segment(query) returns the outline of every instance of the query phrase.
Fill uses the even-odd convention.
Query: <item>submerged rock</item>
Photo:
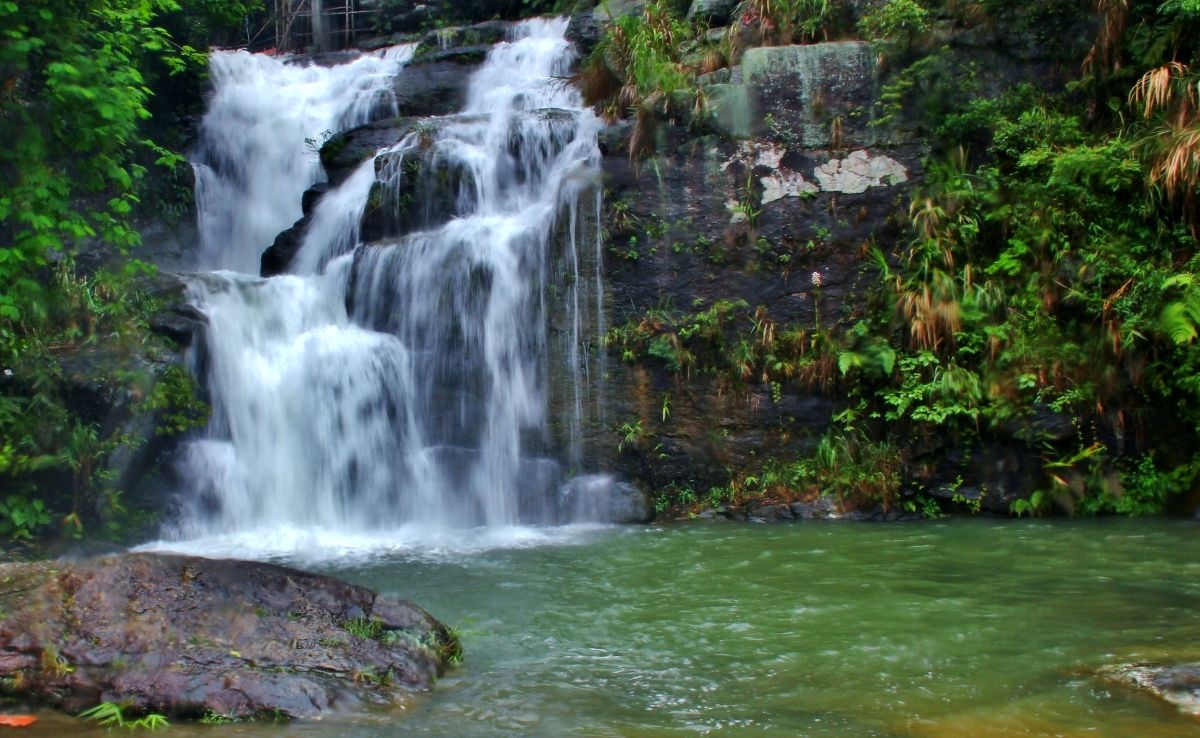
[[[0,673],[12,693],[75,712],[104,701],[126,704],[130,710],[182,715],[313,717],[335,708],[394,703],[409,692],[429,690],[440,671],[460,653],[458,643],[445,626],[418,607],[336,579],[271,564],[170,555],[131,554],[63,566],[47,563],[0,565],[0,605],[6,614],[0,625]]]
[[[1173,665],[1142,664],[1125,664],[1107,667],[1100,670],[1100,675],[1107,680],[1121,683],[1152,695],[1173,705],[1182,713],[1200,717],[1200,663],[1190,663]]]
[[[629,523],[648,523],[653,517],[650,501],[646,494],[633,485],[616,479],[609,475],[582,475],[570,479],[560,488],[559,493],[565,520],[572,522]]]

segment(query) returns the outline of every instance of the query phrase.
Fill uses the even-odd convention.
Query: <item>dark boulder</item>
[[[705,22],[711,27],[715,27],[728,25],[733,17],[736,8],[739,0],[692,0],[687,16],[688,20],[701,20]]]
[[[580,0],[570,18],[565,36],[567,40],[571,41],[582,54],[589,54],[599,42],[602,34],[595,16],[595,4],[586,0]]]
[[[158,271],[138,279],[137,289],[155,301],[158,307],[149,317],[149,326],[153,332],[168,339],[176,348],[183,349],[193,345],[204,329],[207,319],[187,301],[187,280],[178,274],[165,271]]]
[[[790,511],[795,519],[809,520],[814,519],[830,519],[839,517],[836,503],[831,498],[822,497],[809,502],[795,502],[790,504]]]
[[[338,134],[330,138],[321,148],[320,159],[329,181],[330,187],[336,187],[346,180],[362,162],[375,155],[379,149],[393,145],[401,139],[413,126],[413,121],[403,118],[393,119],[375,121]]]
[[[271,246],[262,253],[260,263],[260,273],[264,278],[286,273],[292,261],[303,245],[304,235],[311,221],[317,203],[333,187],[327,182],[322,182],[314,185],[302,195],[302,217],[290,228],[280,233]]]
[[[401,236],[416,230],[430,229],[448,222],[451,218],[465,214],[471,203],[463,195],[475,190],[470,168],[455,160],[437,156],[433,146],[400,152],[390,152],[378,156],[375,163],[377,180],[368,201],[362,224],[362,238],[365,243]],[[436,131],[431,125],[430,136]]]
[[[416,606],[376,595],[370,590],[331,578],[271,564],[168,555],[132,554],[64,566],[45,564],[0,566],[4,584],[0,597],[6,615],[0,625],[0,672],[17,695],[75,712],[104,701],[121,703],[134,712],[153,711],[185,717],[212,714],[233,717],[264,715],[314,717],[333,709],[394,702],[408,692],[429,690],[439,672],[461,653],[457,641],[441,623]]]
[[[507,39],[512,24],[495,21],[470,26],[445,29],[427,34],[415,50],[414,58],[396,78],[393,88],[400,116],[433,116],[453,114],[461,110],[465,103],[467,90],[471,76],[483,62],[493,45]]]
[[[436,53],[408,65],[403,72],[397,76],[393,88],[400,115],[411,116],[447,115],[460,111],[466,100],[466,93],[471,75],[483,61],[488,47],[473,47],[469,49],[459,49]]]
[[[297,221],[291,228],[280,233],[270,247],[263,251],[260,260],[260,276],[265,277],[270,277],[286,273],[292,261],[302,246],[304,233],[310,221],[309,216],[305,216]]]
[[[758,503],[752,503],[747,511],[748,519],[754,522],[778,522],[794,520],[795,516],[790,505],[783,503],[773,503],[769,501]]]
[[[578,0],[571,12],[565,36],[567,40],[572,42],[584,57],[592,52],[606,32],[608,27],[620,18],[641,15],[647,6],[645,0],[606,0],[602,3],[595,0]]]

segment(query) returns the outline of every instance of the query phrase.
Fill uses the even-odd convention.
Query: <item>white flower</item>
[[[7,369],[4,369],[4,375],[6,378],[14,376],[13,375],[13,371],[10,369],[5,368]]]
[[[821,287],[823,283],[823,279],[820,273],[821,272],[813,271],[810,277],[810,281],[813,287],[817,288]]]

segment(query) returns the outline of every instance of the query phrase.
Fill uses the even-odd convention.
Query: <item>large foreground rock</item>
[[[313,717],[332,709],[395,702],[410,692],[428,690],[448,660],[458,654],[458,644],[446,627],[420,608],[329,577],[270,564],[168,555],[135,554],[108,557],[80,564],[13,564],[0,566],[0,605],[6,615],[0,625],[0,675],[16,695],[76,712],[104,701],[124,703],[133,711],[153,711],[182,716],[204,715]]]

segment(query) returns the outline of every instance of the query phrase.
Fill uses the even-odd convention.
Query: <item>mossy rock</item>
[[[413,692],[428,691],[444,667],[461,657],[461,648],[450,630],[421,608],[336,579],[271,564],[170,555],[130,554],[59,566],[49,563],[0,565],[0,675],[11,694],[75,713],[102,702],[121,703],[130,713],[155,712],[187,718],[213,714],[237,718],[264,716],[311,718],[338,709],[403,702]],[[371,631],[365,637],[356,623],[367,623]]]

